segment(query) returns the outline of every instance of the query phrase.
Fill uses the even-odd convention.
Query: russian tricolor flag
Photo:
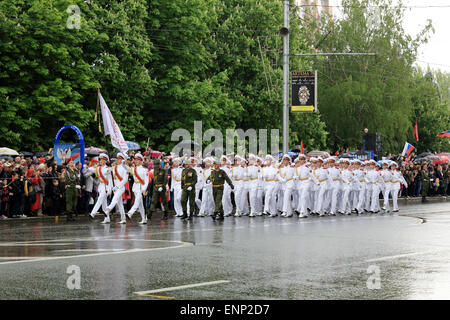
[[[404,148],[402,152],[402,156],[409,156],[409,155],[415,147],[410,144],[407,142],[405,142],[405,144]]]
[[[437,135],[437,137],[445,137],[450,138],[450,130],[446,131],[445,131]]]

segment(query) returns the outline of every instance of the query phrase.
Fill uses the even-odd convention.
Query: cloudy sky
[[[405,31],[414,36],[426,25],[427,19],[431,19],[435,32],[430,38],[428,43],[424,45],[420,48],[417,64],[425,68],[429,65],[432,69],[440,69],[444,71],[450,72],[450,0],[403,0],[404,5],[408,7],[405,13],[405,18],[404,25]],[[341,0],[330,0],[330,5],[335,6],[341,5]],[[333,11],[338,15],[339,8],[334,6]]]

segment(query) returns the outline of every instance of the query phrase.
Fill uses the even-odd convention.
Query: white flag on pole
[[[116,122],[115,121],[105,101],[99,92],[99,99],[102,115],[104,127],[105,135],[110,135],[112,145],[123,153],[126,153],[129,149]]]

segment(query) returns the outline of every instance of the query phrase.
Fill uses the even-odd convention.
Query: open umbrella
[[[141,149],[140,145],[138,143],[130,141],[125,141],[130,151],[131,150],[137,150]]]
[[[51,155],[46,151],[42,151],[44,152],[37,152],[35,153],[36,157],[45,157],[49,155]]]
[[[431,162],[433,161],[427,158],[415,158],[413,162],[416,163]]]
[[[316,151],[312,151],[307,154],[307,156],[314,157],[319,157],[326,158],[330,157],[329,153],[328,152],[315,150]]]
[[[34,156],[34,153],[27,151],[19,151],[19,154],[24,156],[27,157],[27,156],[30,157]]]
[[[423,158],[431,155],[435,155],[432,153],[428,152],[426,153],[422,153],[418,155],[417,154],[417,158]]]
[[[85,155],[90,157],[94,157],[99,155],[101,153],[108,153],[107,151],[96,147],[92,147],[92,146],[88,148],[85,148]]]
[[[431,155],[424,157],[433,161],[440,161],[441,159],[439,156],[435,155]]]
[[[19,154],[18,152],[12,149],[4,147],[3,147],[1,148],[0,149],[0,155],[14,156],[18,156]]]

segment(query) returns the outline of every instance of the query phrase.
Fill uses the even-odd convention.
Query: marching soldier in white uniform
[[[296,160],[295,175],[295,179],[297,187],[298,196],[297,211],[299,214],[299,218],[306,218],[308,214],[307,208],[308,204],[308,199],[310,190],[310,183],[309,181],[312,174],[310,169],[305,165],[307,157],[303,154],[300,154]]]
[[[208,157],[203,160],[205,166],[202,171],[202,178],[203,182],[201,206],[200,207],[199,217],[203,217],[212,215],[214,211],[214,207],[213,190],[212,183],[208,183],[206,182],[211,173],[214,160],[213,158]]]
[[[382,170],[380,170],[380,174],[383,180],[382,189],[381,191],[383,195],[383,205],[382,209],[387,213],[389,213],[390,212],[389,195],[391,191],[392,182],[392,173],[388,168],[388,164],[385,160],[382,163]]]
[[[183,167],[181,167],[181,160],[180,158],[176,158],[172,160],[173,166],[171,170],[171,191],[173,191],[174,204],[174,208],[176,213],[176,217],[181,217],[183,214],[183,212],[181,204],[181,196],[182,192],[181,185],[181,174],[183,170]]]
[[[330,194],[331,200],[330,215],[336,215],[338,209],[340,197],[340,193],[342,188],[341,176],[341,172],[339,168],[340,164],[339,160],[335,159],[332,159],[330,168],[328,169],[329,175],[330,186],[331,190]]]
[[[324,208],[323,206],[325,202],[325,198],[326,194],[325,193],[327,189],[328,171],[322,167],[323,160],[320,156],[317,159],[317,168],[314,173],[315,177],[317,178],[315,200],[313,210],[316,213],[320,216],[324,216]]]
[[[95,167],[90,167],[88,170],[94,173],[99,182],[98,189],[99,196],[91,212],[90,217],[94,218],[96,213],[98,213],[99,208],[102,207],[103,212],[106,213],[107,211],[107,199],[108,195],[110,195],[112,191],[113,185],[111,174],[111,168],[106,165],[107,161],[109,161],[109,157],[103,153],[99,155],[100,164]]]
[[[224,214],[224,216],[230,216],[232,213],[233,207],[231,197],[231,191],[232,191],[231,187],[227,184],[224,185],[224,190],[223,194],[222,203]],[[231,163],[225,155],[224,154],[221,158],[221,167],[220,167],[228,176],[231,180],[231,169],[230,165]]]
[[[279,169],[277,178],[278,178],[280,188],[282,192],[279,196],[283,195],[282,206],[282,212],[281,217],[292,217],[293,214],[292,209],[292,205],[291,196],[294,191],[295,187],[295,180],[294,182],[295,174],[295,169],[291,167],[291,159],[289,155],[284,155],[282,158],[282,164]]]
[[[231,179],[233,183],[234,187],[234,196],[236,207],[235,217],[239,217],[241,216],[243,212],[242,203],[242,198],[243,186],[242,182],[243,174],[243,169],[241,165],[241,163],[246,162],[243,158],[236,154],[235,159],[235,164],[231,169]]]
[[[267,155],[265,159],[265,167],[261,169],[261,175],[264,182],[264,187],[265,187],[264,191],[265,195],[264,208],[264,214],[270,215],[270,217],[275,217],[277,214],[276,209],[276,205],[275,192],[274,190],[277,182],[276,178],[277,174],[277,169],[273,165],[274,159],[271,155]]]
[[[109,223],[110,219],[109,214],[114,207],[118,207],[121,217],[119,224],[126,224],[125,210],[124,209],[122,196],[125,191],[125,185],[128,181],[128,175],[131,169],[123,163],[125,159],[126,161],[127,157],[124,153],[118,153],[115,165],[112,169],[113,179],[114,177],[114,187],[112,191],[114,192],[114,196],[110,204],[107,208],[105,213],[106,215],[105,219],[102,223]]]
[[[343,193],[341,201],[341,208],[339,212],[343,214],[349,215],[351,214],[350,201],[350,197],[349,199],[351,188],[351,184],[353,179],[352,174],[350,170],[348,170],[349,164],[349,160],[347,159],[342,159],[340,160],[341,166],[341,177]]]
[[[400,171],[398,171],[398,166],[396,162],[391,162],[390,165],[389,165],[392,171],[392,175],[390,191],[392,196],[393,202],[393,212],[397,212],[399,211],[397,202],[400,189],[400,183],[404,185],[405,188],[409,187],[406,181]]]
[[[249,163],[246,172],[248,181],[248,185],[249,197],[251,211],[249,217],[255,217],[259,213],[260,207],[258,203],[258,191],[260,168],[256,165],[257,157],[251,153],[249,156]]]
[[[147,220],[143,203],[143,195],[146,191],[149,183],[148,170],[142,166],[144,159],[144,157],[139,153],[135,155],[135,167],[131,168],[131,173],[134,179],[134,183],[132,189],[134,193],[135,197],[134,204],[126,216],[131,220],[134,213],[139,210],[141,216],[141,220],[138,224],[146,224]]]
[[[203,178],[203,170],[201,166],[200,165],[200,160],[194,157],[191,157],[191,161],[195,162],[194,163],[193,169],[196,171],[197,175],[197,182],[195,186],[195,203],[196,207],[194,209],[194,215],[197,216],[200,210],[201,206],[202,200],[200,200],[200,191],[202,191],[205,182]],[[189,206],[190,208],[190,202],[188,202],[188,211],[191,212]]]

